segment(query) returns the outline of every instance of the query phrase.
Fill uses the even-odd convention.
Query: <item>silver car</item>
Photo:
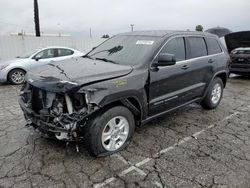
[[[13,84],[22,84],[24,81],[24,77],[27,71],[29,71],[29,70],[46,64],[51,63],[58,61],[75,57],[79,57],[84,55],[83,53],[74,49],[65,47],[54,46],[52,47],[40,48],[32,50],[32,51],[21,56],[19,56],[14,59],[9,60],[0,62],[0,82],[4,82],[8,81]]]

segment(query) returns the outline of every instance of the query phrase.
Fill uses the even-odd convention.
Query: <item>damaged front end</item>
[[[83,93],[72,92],[64,93],[56,93],[47,91],[36,87],[26,82],[21,91],[19,102],[24,114],[26,120],[28,125],[32,126],[47,136],[55,138],[59,140],[72,141],[77,141],[82,138],[82,129],[85,125],[89,115],[92,114],[89,112],[94,111],[91,105],[87,104],[87,94]]]

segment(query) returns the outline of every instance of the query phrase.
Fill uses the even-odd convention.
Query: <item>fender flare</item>
[[[134,99],[139,105],[140,116],[140,120],[144,119],[146,116],[148,111],[147,102],[147,95],[145,90],[139,92],[134,90],[129,90],[131,91],[127,91],[125,95],[123,92],[118,93],[114,93],[104,97],[103,98],[99,104],[96,104],[101,108],[102,108],[111,104],[113,104],[117,102],[121,102],[123,105],[125,101],[130,98]]]
[[[220,74],[224,74],[225,72],[226,76],[226,80],[227,82],[228,75],[227,71],[223,70],[221,71],[219,71],[214,74],[207,87],[201,99],[202,101],[206,96],[208,91],[212,83],[212,82],[215,78],[216,77]]]

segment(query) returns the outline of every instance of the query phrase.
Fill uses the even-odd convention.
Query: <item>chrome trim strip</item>
[[[171,36],[164,44],[156,54],[153,59],[150,65],[150,68],[152,64],[155,60],[161,51],[169,41],[175,38],[191,37],[200,37],[205,38],[203,37],[211,38],[215,38],[213,37],[205,36],[189,35],[178,35],[174,36]],[[215,54],[208,55],[200,57],[193,58],[189,59],[176,62],[176,65],[186,63],[193,60],[196,60],[204,58],[211,57],[224,54],[224,53],[223,49],[222,52]]]

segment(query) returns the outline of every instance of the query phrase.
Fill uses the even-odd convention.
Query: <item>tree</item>
[[[39,37],[40,37],[40,32],[39,17],[39,13],[38,4],[37,0],[34,0],[34,16],[35,28],[36,36]]]
[[[107,34],[105,34],[101,37],[104,38],[108,38],[111,37]]]
[[[198,31],[203,32],[203,26],[201,25],[197,25],[195,30]]]

